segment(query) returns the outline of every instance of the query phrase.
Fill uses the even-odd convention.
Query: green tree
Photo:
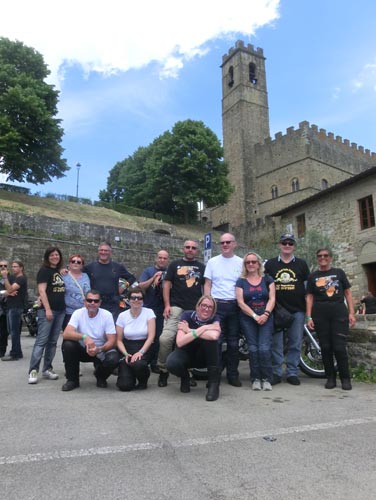
[[[197,213],[197,203],[202,201],[209,207],[225,203],[232,190],[227,178],[228,169],[223,160],[223,149],[217,136],[201,121],[185,120],[176,123],[171,131],[166,131],[145,148],[139,148],[133,155],[122,162],[122,167],[116,171],[118,185],[117,189],[124,189],[123,202],[129,205],[183,218],[185,223],[195,220]],[[100,196],[103,201],[115,201],[114,194],[114,187],[110,177],[116,173],[111,170],[106,192],[101,192]],[[118,168],[118,163],[113,170]]]
[[[61,120],[54,117],[57,113],[58,91],[44,81],[49,72],[41,54],[19,41],[14,42],[2,37],[0,41],[0,172],[6,174],[8,180],[38,184],[51,181],[53,177],[61,178],[69,168],[66,164],[66,160],[61,158],[63,150],[60,144],[64,132],[60,125]]]

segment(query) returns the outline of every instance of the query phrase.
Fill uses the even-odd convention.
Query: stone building
[[[272,214],[294,204],[364,171],[376,164],[376,154],[356,144],[303,121],[296,130],[292,126],[287,129],[286,134],[277,133],[272,140],[269,129],[269,113],[264,51],[239,41],[222,59],[222,110],[224,155],[230,169],[229,178],[234,188],[234,192],[228,204],[210,210],[210,216],[213,228],[220,230],[232,230],[247,246],[256,243],[262,238],[266,239],[275,238],[282,227],[278,218],[271,218]]]

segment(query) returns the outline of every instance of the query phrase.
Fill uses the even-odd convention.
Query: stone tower
[[[269,126],[269,115],[264,54],[261,48],[256,49],[250,44],[245,46],[243,41],[238,41],[222,59],[222,104],[223,138],[225,159],[229,166],[229,180],[235,190],[227,204],[214,210],[211,215],[213,226],[226,230],[245,224],[255,216],[257,209],[257,203],[255,187],[256,171],[252,159],[253,146],[258,143],[262,143],[270,135]]]

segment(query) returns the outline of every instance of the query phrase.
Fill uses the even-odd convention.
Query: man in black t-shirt
[[[284,307],[294,316],[294,320],[290,327],[286,330],[287,340],[286,369],[286,381],[293,385],[300,385],[300,380],[298,376],[301,347],[302,342],[305,316],[305,283],[309,274],[309,268],[305,261],[294,256],[294,252],[296,247],[296,241],[293,234],[288,233],[281,236],[279,243],[280,255],[276,258],[268,260],[265,264],[265,272],[274,279],[276,288],[276,301]],[[282,367],[284,359],[284,344],[283,331],[276,331],[273,336],[272,350],[273,380],[274,385],[282,381]]]
[[[186,310],[194,310],[203,290],[205,265],[197,260],[198,248],[198,243],[193,240],[186,240],[182,249],[185,257],[170,263],[165,278],[163,290],[164,308],[163,314],[165,321],[164,327],[160,339],[160,345],[158,359],[158,367],[160,371],[158,386],[164,388],[167,384],[168,372],[166,368],[166,363],[167,357],[172,351],[175,341],[179,321],[182,313]]]
[[[1,273],[0,280],[0,358],[4,357],[7,348],[8,340],[8,333],[6,313],[6,297],[7,293],[5,288],[4,279]],[[4,260],[0,260],[0,271],[4,270],[8,270],[8,261]]]

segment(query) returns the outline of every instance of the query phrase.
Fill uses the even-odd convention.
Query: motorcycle
[[[30,335],[33,336],[33,337],[37,335],[38,326],[37,319],[37,311],[39,307],[39,304],[37,300],[34,302],[29,302],[28,306],[22,315],[22,319],[28,330]]]

